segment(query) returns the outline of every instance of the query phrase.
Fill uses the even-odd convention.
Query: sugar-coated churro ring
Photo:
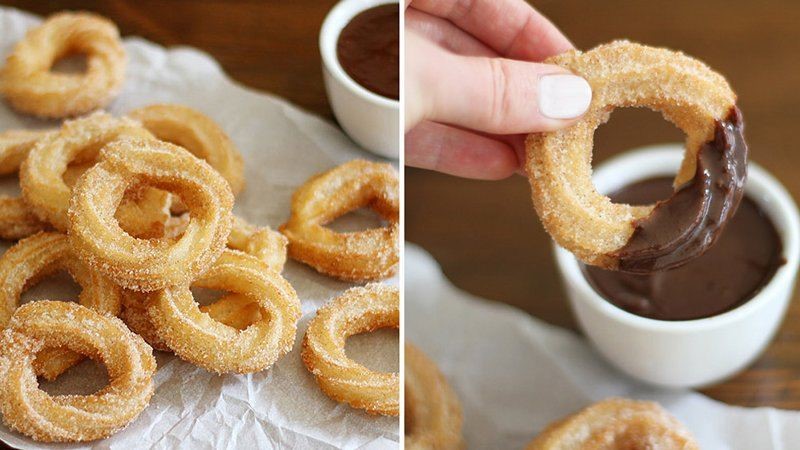
[[[443,375],[431,360],[415,346],[405,343],[404,383],[405,397],[405,449],[410,450],[440,450],[459,449],[464,447],[461,431],[463,421],[459,400]]]
[[[129,331],[119,319],[99,313],[75,303],[52,301],[42,301],[26,304],[17,310],[6,329],[0,336],[0,409],[5,423],[11,428],[41,442],[66,442],[91,441],[109,436],[133,421],[148,404],[154,389],[152,378],[156,370],[156,362],[148,345],[140,338]],[[37,353],[44,349],[64,347],[106,364],[110,383],[102,390],[90,395],[51,396],[38,388],[34,364]]]
[[[207,305],[200,306],[200,311],[207,314],[216,321],[238,330],[244,330],[252,324],[262,320],[262,314],[258,303],[253,301],[248,296],[237,294],[226,294],[214,302]],[[149,317],[146,305],[148,294],[132,291],[125,291],[122,298],[123,309],[119,316],[133,332],[139,335],[156,350],[168,352],[171,348],[159,336]]]
[[[379,328],[399,328],[399,292],[396,288],[373,283],[362,287],[351,288],[318,310],[316,316],[309,325],[303,341],[302,359],[324,393],[335,401],[345,403],[373,414],[397,416],[399,400],[399,375],[395,373],[381,373],[373,371],[347,357],[344,344],[349,336],[372,331]]]
[[[16,44],[0,74],[0,91],[13,107],[23,112],[43,117],[60,118],[83,114],[106,105],[120,91],[124,78],[127,58],[119,36],[119,31],[114,23],[98,15],[83,12],[75,13],[59,13],[50,17],[39,26],[29,31],[23,39]],[[78,74],[54,73],[51,69],[55,61],[72,54],[86,54],[86,73]]]
[[[104,313],[115,315],[120,311],[121,299],[120,289],[108,279],[83,264],[72,252],[66,235],[59,233],[43,232],[21,240],[0,257],[0,280],[4,280],[0,288],[0,328],[5,326],[19,305],[22,293],[43,278],[58,270],[65,270],[83,288],[77,300],[80,304]],[[81,355],[60,349],[47,349],[34,361],[38,374],[48,379],[53,379],[83,359]]]
[[[132,120],[115,118],[106,113],[98,112],[88,116],[65,122],[58,133],[51,133],[40,139],[30,151],[20,169],[20,184],[26,204],[42,220],[51,224],[60,231],[67,231],[67,211],[72,190],[65,179],[70,163],[83,163],[82,168],[93,162],[104,145],[115,140],[125,138],[152,138],[152,135]],[[169,193],[153,189],[151,193],[134,195],[134,200],[129,197],[120,205],[120,219],[124,219],[122,226],[136,236],[151,236],[154,228],[163,232],[163,223],[169,218],[168,203]],[[140,205],[136,200],[143,200]]]
[[[125,288],[140,291],[152,291],[172,286],[187,285],[209,267],[223,251],[231,226],[231,213],[233,198],[229,185],[214,169],[182,148],[165,142],[153,140],[118,140],[109,144],[103,149],[100,161],[83,175],[74,186],[69,212],[69,235],[74,249],[84,260]],[[189,208],[191,219],[180,239],[141,240],[124,233],[113,216],[126,190],[137,184],[143,184],[177,194]]]
[[[245,184],[243,159],[239,151],[221,127],[209,117],[198,111],[182,105],[172,104],[155,104],[128,112],[128,116],[142,123],[142,125],[159,139],[176,144],[186,149],[199,158],[205,160],[229,182],[235,196],[243,189]]]
[[[257,227],[234,215],[232,230],[228,239],[227,248],[241,251],[262,260],[271,269],[278,273],[282,271],[286,258],[287,240],[283,235],[266,227]],[[238,330],[243,330],[262,318],[259,305],[246,296],[238,294],[227,294],[211,304],[201,306],[200,311],[206,313],[215,320]],[[166,343],[159,338],[147,314],[146,303],[147,295],[126,290],[123,300],[123,310],[120,316],[130,329],[144,338],[155,350],[170,351]],[[182,234],[189,220],[189,216],[185,214],[170,219],[167,223],[166,237],[177,238]]]
[[[574,414],[553,423],[527,446],[527,450],[590,450],[645,449],[680,450],[699,450],[698,445],[689,431],[676,419],[656,403],[612,398],[594,404]]]
[[[293,345],[298,321],[301,315],[300,302],[292,286],[278,273],[270,269],[261,260],[238,251],[228,250],[205,273],[193,282],[191,286],[229,291],[244,296],[257,306],[263,318],[241,330],[222,324],[200,310],[188,285],[168,288],[150,295],[147,302],[149,316],[157,334],[178,357],[211,371],[222,373],[251,373],[267,369],[279,358],[290,351]]]
[[[397,174],[391,166],[362,160],[354,160],[311,178],[294,193],[292,200],[291,217],[279,230],[289,238],[289,256],[313,267],[318,271],[347,281],[363,281],[385,278],[395,273],[399,259],[399,197]],[[372,208],[388,222],[388,226],[356,232],[338,233],[324,226],[347,212],[366,206]]]
[[[142,185],[130,187],[126,192],[120,205],[116,212],[115,217],[124,231],[134,237],[142,239],[149,239],[162,237],[165,233],[168,222],[172,219],[170,209],[173,197],[167,192]],[[65,184],[71,189],[79,177],[95,164],[95,161],[70,164],[64,173],[63,178]]]
[[[586,52],[572,51],[550,58],[548,62],[559,65],[586,79],[593,89],[593,96],[588,112],[574,125],[563,130],[529,135],[527,142],[527,171],[531,186],[534,205],[545,227],[556,242],[586,263],[613,269],[621,268],[622,251],[631,239],[638,225],[654,211],[654,206],[636,206],[612,203],[609,198],[596,191],[591,180],[591,154],[594,130],[607,120],[615,107],[644,106],[658,111],[686,133],[686,149],[683,165],[675,180],[675,186],[680,187],[694,178],[702,148],[713,141],[721,147],[729,143],[737,112],[735,106],[736,96],[724,78],[701,62],[678,52],[645,46],[625,41],[615,41]],[[740,192],[730,198],[730,209],[735,211],[743,182],[744,167],[735,167],[741,173],[726,182],[725,188]],[[746,155],[746,146],[741,154],[725,154],[726,158],[739,158],[738,165],[743,166]],[[674,247],[664,247],[664,254],[674,251]],[[685,233],[681,238],[688,238],[693,233]],[[686,261],[671,261],[675,266]],[[676,229],[675,234],[687,231]]]

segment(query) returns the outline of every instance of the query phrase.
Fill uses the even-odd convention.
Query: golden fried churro
[[[87,171],[76,183],[69,211],[69,235],[75,251],[90,265],[100,271],[125,288],[140,291],[152,291],[172,286],[185,286],[210,267],[223,250],[231,227],[233,196],[227,182],[206,163],[179,147],[165,142],[152,140],[117,140],[105,146],[100,162]],[[114,214],[125,192],[133,185],[143,184],[177,194],[189,208],[191,219],[180,239],[141,240],[124,233],[117,224]]]
[[[80,115],[105,106],[120,90],[124,80],[127,58],[119,36],[119,31],[114,23],[98,15],[83,12],[75,13],[63,12],[49,17],[39,26],[30,30],[22,40],[17,43],[0,72],[0,92],[16,110],[43,117],[58,118]],[[82,74],[55,73],[50,69],[56,61],[72,54],[85,54],[87,59],[87,70]]]
[[[257,305],[262,317],[243,330],[238,330],[217,321],[200,310],[188,285],[168,288],[150,295],[146,304],[149,316],[158,336],[181,358],[208,370],[220,373],[249,373],[263,370],[271,366],[279,358],[290,351],[293,345],[298,321],[301,315],[300,302],[294,289],[281,275],[270,269],[261,260],[238,251],[226,250],[214,265],[193,282],[192,286],[228,291],[242,295]]]
[[[152,380],[156,367],[151,348],[140,338],[128,330],[120,320],[71,302],[41,301],[27,304],[18,309],[10,321],[7,329],[0,334],[0,410],[6,425],[38,441],[49,442],[66,442],[89,441],[104,438],[123,428],[138,416],[148,404],[154,389]],[[53,397],[38,388],[34,364],[37,354],[44,349],[62,347],[81,353],[106,365],[110,381],[106,387],[92,395],[70,395]]]
[[[60,233],[42,232],[21,240],[0,257],[0,280],[4,281],[0,287],[0,327],[5,326],[19,305],[21,294],[41,279],[59,270],[65,270],[83,288],[77,300],[80,304],[104,313],[115,315],[120,312],[121,298],[120,289],[108,279],[85,265],[73,254],[66,235]],[[83,359],[81,355],[61,349],[46,349],[35,361],[36,373],[48,379],[53,379]]]
[[[345,353],[345,342],[349,336],[372,331],[379,328],[399,328],[399,292],[396,288],[373,283],[366,286],[351,288],[318,310],[315,318],[311,321],[303,341],[302,358],[307,368],[315,377],[322,391],[332,399],[375,414],[398,416],[399,390],[399,377],[397,373],[379,373],[371,370],[347,357]]]
[[[410,450],[440,450],[459,449],[464,447],[461,432],[463,422],[459,400],[443,375],[431,360],[415,346],[405,343],[405,377],[404,381],[405,397],[405,449]]]
[[[396,270],[399,259],[398,225],[399,217],[398,181],[396,173],[390,165],[358,160],[353,160],[312,178],[293,194],[291,217],[279,230],[289,238],[289,256],[311,266],[320,272],[348,281],[363,281],[390,277]],[[328,223],[349,212],[367,206],[373,209],[389,224],[384,227],[356,232],[338,233],[324,226]]]
[[[699,61],[678,52],[618,40],[586,52],[572,51],[550,58],[548,62],[559,65],[586,79],[593,88],[593,96],[588,113],[574,125],[563,130],[528,135],[526,170],[531,184],[534,206],[546,229],[557,243],[588,264],[634,272],[647,272],[675,267],[702,253],[712,244],[727,220],[735,211],[741,198],[746,171],[747,148],[742,136],[742,124],[736,105],[736,96],[724,78]],[[675,180],[676,192],[671,199],[655,206],[636,206],[612,203],[608,197],[597,192],[592,184],[591,152],[595,128],[607,121],[614,107],[642,106],[657,110],[686,133],[686,149],[683,165]],[[663,216],[671,216],[670,225]]]
[[[244,187],[244,169],[242,156],[231,140],[218,124],[204,114],[186,106],[174,104],[154,104],[128,112],[128,116],[142,123],[144,127],[159,139],[181,146],[196,156],[206,161],[224,177],[230,184],[233,194],[237,195]]]
[[[553,423],[528,445],[527,450],[590,450],[645,449],[672,450],[699,450],[698,444],[681,423],[656,403],[623,399],[608,399],[590,406],[572,415]]]

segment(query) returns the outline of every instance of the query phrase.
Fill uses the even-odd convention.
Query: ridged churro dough
[[[686,428],[659,405],[652,402],[613,398],[599,402],[571,415],[553,423],[526,447],[527,450],[608,450],[631,449],[654,450],[699,450],[699,446]]]
[[[220,126],[205,114],[186,106],[174,104],[155,104],[130,111],[127,115],[133,119],[141,122],[144,127],[159,139],[181,146],[196,156],[206,161],[224,177],[230,184],[232,192],[236,195],[243,190],[245,183],[243,157],[232,141]]]
[[[241,251],[262,260],[269,268],[278,273],[282,272],[287,256],[287,240],[283,235],[267,227],[258,227],[247,222],[238,216],[234,216],[233,226],[228,239],[227,248]],[[232,293],[223,296],[214,302],[200,307],[200,311],[207,314],[213,319],[238,330],[242,330],[262,319],[261,307],[245,295]],[[146,305],[148,295],[132,291],[125,291],[123,298],[123,309],[120,316],[130,329],[144,338],[155,350],[170,351],[169,347],[158,335],[148,315]],[[189,220],[189,216],[185,214],[168,221],[166,235],[174,239],[182,234]]]
[[[361,287],[351,288],[318,310],[317,314],[308,327],[303,342],[302,359],[324,393],[337,402],[346,403],[355,408],[363,409],[372,414],[395,416],[399,415],[399,375],[395,373],[382,373],[371,370],[349,358],[345,352],[346,339],[352,335],[369,332],[381,328],[399,328],[399,292],[397,288],[374,283]]]
[[[465,448],[461,432],[463,420],[460,403],[457,396],[435,364],[420,349],[406,342],[405,347],[404,383],[405,395],[404,399],[405,427],[405,450],[451,450]]]
[[[27,304],[19,308],[12,318],[7,329],[0,334],[0,411],[6,424],[11,428],[41,442],[75,442],[102,439],[122,429],[135,419],[148,404],[154,390],[152,378],[156,370],[156,363],[150,347],[140,338],[129,331],[119,319],[70,302],[40,301]],[[36,356],[42,349],[64,347],[103,363],[108,371],[109,385],[92,395],[75,395],[51,396],[38,388],[34,366]]]
[[[654,206],[634,206],[612,203],[609,198],[596,191],[591,180],[593,135],[596,128],[607,121],[613,109],[619,107],[645,107],[658,111],[686,133],[686,151],[682,166],[674,185],[679,186],[694,178],[699,149],[713,139],[717,124],[725,120],[735,107],[736,96],[724,78],[701,62],[678,52],[624,41],[616,41],[585,52],[573,51],[550,58],[547,62],[561,66],[586,79],[592,88],[593,96],[588,112],[576,124],[563,130],[529,135],[526,143],[527,151],[526,168],[531,186],[534,206],[546,229],[557,243],[588,264],[611,268],[617,268],[614,252],[624,247],[634,233],[635,223],[651,214]]]
[[[85,173],[74,186],[69,211],[69,236],[76,253],[87,263],[127,289],[148,292],[172,286],[186,286],[211,266],[223,251],[231,228],[233,197],[228,183],[211,167],[185,150],[172,144],[151,139],[139,140],[116,140],[105,146],[99,162]],[[114,214],[126,190],[139,183],[179,195],[189,209],[191,217],[185,231],[179,239],[137,239],[124,232],[119,226]]]
[[[39,26],[30,30],[22,40],[17,43],[0,72],[0,92],[13,107],[22,112],[49,118],[62,118],[80,115],[105,106],[118,94],[124,81],[127,59],[116,25],[107,19],[98,15],[84,12],[62,12],[49,17]],[[86,54],[86,72],[78,74],[53,72],[51,68],[57,60],[73,54]]]
[[[121,291],[114,283],[81,262],[73,253],[66,235],[53,232],[42,232],[21,240],[0,257],[0,278],[3,282],[0,288],[0,327],[4,327],[20,304],[20,298],[23,292],[56,271],[66,270],[82,289],[77,301],[83,305],[101,312],[116,315],[121,309]],[[34,363],[37,373],[47,379],[52,380],[83,359],[82,355],[62,349],[48,348],[38,355]]]
[[[154,139],[139,123],[128,119],[115,118],[105,112],[98,112],[78,119],[66,121],[57,132],[49,133],[37,141],[20,167],[20,184],[25,202],[36,216],[64,233],[68,227],[67,211],[72,193],[71,183],[83,167],[89,168],[96,160],[102,147],[115,140],[131,138]],[[134,235],[149,238],[153,233],[163,229],[164,222],[169,218],[169,193],[155,189],[142,187],[130,191],[115,213],[124,229]]]
[[[147,302],[147,311],[158,336],[180,358],[211,371],[219,373],[251,373],[266,369],[291,350],[294,343],[298,320],[301,315],[300,301],[291,285],[278,273],[268,268],[262,260],[238,251],[228,250],[201,276],[192,282],[192,286],[231,292],[244,296],[257,305],[262,318],[242,330],[223,324],[201,311],[188,285],[171,287],[149,295]]]
[[[289,256],[311,266],[322,273],[349,281],[366,281],[386,278],[395,273],[399,260],[399,191],[397,175],[391,165],[359,160],[353,160],[311,178],[295,192],[292,198],[291,217],[279,230],[289,239]],[[388,222],[386,226],[357,232],[339,233],[324,226],[340,216],[361,207],[370,207]]]

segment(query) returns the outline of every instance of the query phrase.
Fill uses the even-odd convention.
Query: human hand
[[[586,111],[591,100],[591,89],[586,81],[557,66],[535,62],[574,48],[568,39],[551,23],[523,0],[406,0],[405,22],[406,30],[405,103],[405,164],[470,178],[499,179],[507,177],[519,170],[524,160],[524,141],[526,133],[556,130],[569,126]]]

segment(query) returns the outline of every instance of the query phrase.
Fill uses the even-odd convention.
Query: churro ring
[[[66,235],[59,233],[43,232],[21,240],[0,257],[0,280],[4,280],[0,288],[0,327],[5,327],[14,312],[18,308],[22,293],[43,278],[58,270],[65,270],[83,288],[77,300],[80,304],[104,313],[115,315],[120,312],[121,296],[119,288],[108,279],[86,266],[73,254]],[[60,349],[47,349],[34,361],[38,374],[50,380],[55,379],[62,373],[83,359],[82,355]]]
[[[263,317],[258,303],[252,301],[248,296],[237,294],[226,294],[214,302],[207,305],[200,306],[200,311],[207,314],[216,321],[238,330],[244,330],[255,322],[260,321]],[[130,330],[139,335],[155,350],[170,352],[170,348],[164,340],[160,338],[149,317],[146,305],[148,294],[134,291],[124,291],[122,299],[123,307],[119,317],[123,320]]]
[[[152,291],[172,286],[187,285],[212,265],[223,250],[231,227],[231,213],[233,198],[229,185],[214,169],[185,150],[169,143],[153,140],[118,140],[109,144],[103,149],[100,161],[83,175],[74,186],[69,211],[69,235],[75,251],[89,264],[125,288],[140,291]],[[191,218],[183,235],[178,239],[141,240],[126,234],[117,223],[113,215],[129,187],[142,184],[178,194],[189,209]]]
[[[345,352],[345,341],[350,336],[383,328],[399,328],[399,292],[396,288],[373,283],[362,287],[351,288],[318,310],[316,316],[310,323],[303,341],[302,359],[307,368],[314,376],[322,391],[333,400],[371,413],[397,417],[399,400],[399,375],[395,373],[381,373],[373,371],[350,359]]]
[[[689,431],[657,403],[613,398],[599,402],[554,423],[548,427],[525,448],[529,450],[582,450],[652,449],[667,450],[699,450],[699,446]]]
[[[15,109],[42,117],[57,118],[80,115],[105,106],[120,90],[124,80],[127,58],[119,36],[119,31],[114,23],[98,15],[81,12],[77,13],[59,13],[49,17],[39,26],[27,32],[26,36],[16,44],[0,74],[0,92]],[[56,61],[72,54],[85,54],[87,58],[87,68],[85,73],[79,74],[53,73],[50,69]]]
[[[127,190],[119,207],[115,213],[115,217],[124,231],[134,237],[142,239],[150,239],[162,237],[165,233],[168,223],[172,219],[170,209],[172,197],[168,192],[142,185],[132,186]],[[70,164],[64,173],[63,178],[65,184],[71,189],[81,175],[94,165],[96,161],[85,162]]]
[[[575,125],[563,130],[529,135],[527,142],[527,171],[531,186],[534,206],[546,229],[558,244],[586,263],[612,269],[643,273],[675,267],[702,253],[712,245],[728,218],[734,214],[742,195],[746,171],[747,149],[743,139],[741,118],[735,104],[736,96],[724,78],[700,62],[681,53],[617,40],[587,52],[571,51],[547,60],[585,78],[592,87],[593,97],[588,112]],[[591,152],[594,130],[606,121],[614,107],[642,106],[657,110],[686,133],[686,151],[682,166],[675,180],[676,192],[671,199],[651,206],[635,206],[612,203],[609,198],[597,192],[591,181]]]
[[[90,441],[107,437],[133,421],[148,404],[154,389],[152,378],[156,370],[156,363],[150,348],[142,339],[130,332],[120,320],[71,302],[41,301],[27,304],[18,309],[12,318],[7,329],[0,334],[0,409],[5,423],[11,428],[41,442],[67,442]],[[106,387],[92,395],[75,395],[51,396],[38,388],[34,364],[37,354],[44,349],[65,347],[106,364],[110,382]]]
[[[189,285],[173,287],[150,294],[147,303],[149,316],[157,334],[178,357],[216,373],[251,373],[267,369],[279,358],[290,351],[293,345],[298,321],[301,315],[300,302],[292,286],[278,273],[268,268],[265,263],[256,258],[238,251],[227,250],[205,273],[193,282],[191,286],[223,290],[242,295],[258,306],[262,318],[241,331],[221,323],[201,311],[194,299]]]
[[[273,271],[280,273],[285,265],[287,240],[283,235],[267,227],[256,227],[238,216],[234,216],[232,229],[228,239],[227,248],[241,251],[262,260]],[[247,296],[236,294],[229,294],[223,296],[213,303],[201,306],[200,311],[206,313],[215,320],[238,330],[243,330],[262,318],[258,303],[252,301]],[[120,316],[130,329],[141,336],[156,350],[169,351],[169,347],[157,334],[148,316],[145,303],[147,296],[131,291],[126,291],[123,300],[123,309]],[[182,234],[189,220],[188,214],[169,219],[166,234],[169,238],[177,238]]]
[[[72,191],[67,181],[70,163],[78,163],[79,170],[95,161],[101,148],[107,143],[124,138],[152,138],[152,135],[132,120],[115,118],[106,113],[98,112],[85,117],[65,122],[58,133],[50,133],[38,141],[20,167],[20,184],[25,202],[40,219],[51,224],[59,231],[66,231],[68,226],[67,212]],[[163,224],[169,217],[168,207],[170,200],[169,193],[153,189],[148,194],[135,190],[122,202],[118,216],[124,229],[136,236],[151,236],[154,232],[163,231]]]
[[[198,111],[182,105],[172,104],[155,104],[130,111],[127,115],[135,120],[141,122],[144,127],[159,139],[181,146],[199,158],[205,160],[225,178],[230,184],[232,192],[236,195],[243,190],[245,184],[243,159],[239,151],[221,127],[209,117]]]
[[[399,197],[397,175],[391,165],[359,160],[353,160],[312,178],[297,190],[292,197],[291,218],[279,229],[289,240],[289,256],[311,266],[320,272],[348,281],[366,281],[389,277],[396,271],[399,259]],[[356,232],[339,233],[323,226],[348,212],[366,206],[372,208],[388,222],[388,226]]]
[[[405,347],[404,382],[405,388],[405,446],[406,450],[459,449],[464,447],[461,431],[463,422],[460,403],[455,393],[435,364],[416,347],[406,342]]]

